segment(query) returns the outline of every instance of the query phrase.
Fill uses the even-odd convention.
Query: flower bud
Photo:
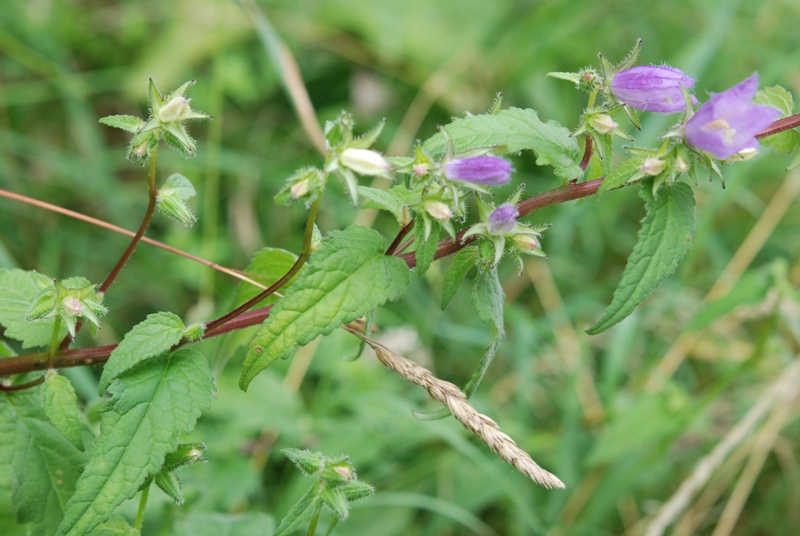
[[[599,114],[591,116],[589,120],[591,127],[600,134],[608,134],[613,132],[619,126],[609,114]]]
[[[689,164],[679,155],[675,160],[674,164],[675,168],[679,173],[683,173],[687,172],[690,168]]]
[[[656,176],[660,174],[666,167],[666,162],[658,158],[647,158],[644,162],[640,169],[643,174],[650,176]]]
[[[444,171],[446,176],[449,180],[470,182],[481,185],[494,186],[505,184],[510,180],[510,175],[514,170],[509,162],[501,158],[488,155],[484,155],[462,159],[455,159],[448,162],[445,166]]]
[[[486,223],[489,234],[499,236],[506,234],[513,229],[516,224],[516,220],[519,215],[518,211],[514,205],[506,203],[495,209],[489,216]]]
[[[367,149],[347,148],[342,153],[339,160],[342,165],[362,175],[376,176],[385,174],[390,170],[391,166],[389,162],[379,153],[375,151]]]
[[[513,237],[513,241],[516,248],[522,251],[531,251],[541,249],[541,245],[539,241],[533,236],[525,234],[518,234]]]
[[[182,96],[177,96],[172,99],[161,107],[157,113],[159,121],[163,123],[170,123],[178,121],[185,118],[191,113],[190,101]]]
[[[84,309],[84,306],[78,298],[74,296],[68,295],[62,301],[62,306],[66,314],[70,316],[80,316]]]
[[[413,166],[413,172],[415,176],[419,177],[423,177],[428,174],[429,169],[428,165],[424,163],[420,163]]]
[[[434,218],[441,221],[446,221],[452,218],[452,213],[448,205],[440,201],[427,201],[424,205],[424,209]]]
[[[290,194],[292,198],[297,199],[305,195],[309,192],[309,186],[310,182],[308,178],[307,178],[293,184],[290,189]]]
[[[696,81],[678,69],[665,66],[638,66],[616,73],[611,80],[610,90],[613,96],[621,102],[639,110],[663,113],[674,113],[683,111],[686,107],[682,88],[691,88]],[[697,103],[696,97],[692,97],[693,103]]]

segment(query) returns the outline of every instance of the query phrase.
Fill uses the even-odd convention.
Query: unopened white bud
[[[169,123],[179,121],[187,116],[191,113],[191,108],[189,104],[189,100],[181,96],[179,96],[172,99],[160,108],[157,115],[159,120],[163,123]]]
[[[445,221],[452,218],[452,213],[448,205],[440,201],[427,201],[424,205],[425,210],[434,218],[441,221]]]
[[[618,125],[609,114],[599,114],[597,115],[593,115],[589,120],[590,125],[594,128],[594,130],[601,134],[609,134],[618,128]]]
[[[516,248],[523,251],[530,251],[542,248],[541,247],[540,242],[533,236],[520,234],[513,237],[513,241]]]
[[[656,176],[662,172],[666,167],[666,162],[658,158],[647,158],[644,162],[640,169],[646,175],[652,176]]]
[[[675,160],[674,166],[675,165],[676,170],[681,173],[684,173],[688,171],[690,167],[688,163],[680,156],[678,156]]]
[[[73,296],[66,296],[62,301],[62,305],[66,314],[73,317],[79,315],[83,312],[84,308],[83,304],[81,303],[79,299]]]
[[[388,172],[391,166],[389,162],[379,153],[375,151],[367,149],[348,148],[343,151],[340,157],[340,163],[344,166],[362,175],[382,175]]]
[[[292,198],[297,199],[305,195],[309,192],[309,179],[304,179],[298,182],[297,182],[291,186],[290,191]]]

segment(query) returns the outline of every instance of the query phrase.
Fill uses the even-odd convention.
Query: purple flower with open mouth
[[[758,74],[754,75],[726,91],[715,95],[699,109],[687,123],[685,128],[686,140],[696,148],[712,154],[720,159],[726,159],[745,149],[757,149],[759,144],[755,136],[781,116],[781,111],[774,107],[750,104],[758,89]]]
[[[683,111],[686,106],[681,87],[688,88],[694,86],[695,80],[678,69],[665,66],[638,66],[620,72],[614,75],[611,81],[611,93],[617,100],[638,110],[663,113],[674,113]],[[692,96],[693,103],[697,104],[696,98]]]
[[[507,183],[510,179],[510,175],[514,170],[509,162],[499,157],[486,155],[467,158],[450,160],[444,167],[445,176],[450,180],[467,182],[489,186],[497,186]]]

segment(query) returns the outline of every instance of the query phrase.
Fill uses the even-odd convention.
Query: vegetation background
[[[347,363],[356,343],[340,332],[263,372],[245,395],[235,386],[246,333],[202,343],[220,377],[214,409],[203,416],[193,437],[206,442],[209,463],[182,472],[188,503],[177,508],[159,490],[151,494],[143,534],[192,533],[192,524],[213,522],[209,512],[267,512],[278,521],[309,484],[278,450],[304,446],[332,454],[346,453],[378,494],[354,506],[351,517],[334,534],[429,535],[574,535],[639,534],[695,470],[753,408],[762,409],[689,498],[688,508],[673,515],[675,534],[794,534],[800,521],[800,440],[798,383],[780,384],[781,378],[796,378],[800,333],[800,213],[795,202],[800,176],[783,171],[791,160],[767,150],[756,159],[724,169],[728,188],[711,181],[698,187],[698,228],[693,248],[680,268],[631,318],[601,336],[582,333],[608,303],[632,247],[643,210],[634,188],[537,212],[529,220],[554,223],[543,243],[550,260],[529,260],[521,276],[503,265],[507,339],[474,401],[539,462],[567,483],[565,492],[540,489],[510,468],[451,420],[417,421],[411,411],[431,409],[424,392],[386,371],[369,356]],[[192,126],[200,154],[191,160],[163,151],[159,176],[183,172],[198,188],[198,223],[189,230],[159,218],[149,236],[226,266],[243,268],[264,245],[299,251],[304,216],[302,207],[276,207],[271,199],[295,168],[320,161],[302,130],[256,29],[240,3],[220,0],[154,0],[126,1],[6,0],[0,3],[0,187],[135,230],[147,204],[145,170],[124,159],[125,136],[96,122],[107,114],[145,114],[148,75],[165,91],[193,78],[192,105],[216,118]],[[697,78],[696,93],[701,100],[759,71],[762,86],[780,84],[799,94],[800,3],[793,1],[686,0],[682,2],[469,0],[279,0],[257,5],[294,53],[321,121],[351,109],[362,131],[387,118],[378,148],[404,155],[416,138],[426,138],[451,117],[484,111],[499,90],[508,106],[529,107],[572,128],[586,102],[570,85],[544,76],[596,63],[597,51],[618,62],[639,36],[645,40],[640,64],[668,63]],[[236,301],[236,280],[143,243],[105,300],[111,310],[96,343],[112,343],[151,312],[169,310],[191,321],[211,319]],[[385,343],[457,384],[469,377],[490,337],[462,289],[444,314],[438,307],[443,266],[434,266],[425,278],[415,280],[407,298],[379,315]],[[0,198],[0,267],[32,269],[61,278],[77,275],[102,281],[129,239],[26,204]],[[329,188],[318,220],[323,231],[374,219],[373,213],[355,211],[338,188]],[[511,157],[529,196],[558,186],[559,181],[529,155]],[[88,408],[97,407],[97,369],[66,370]],[[643,139],[653,140],[674,117],[644,117]],[[380,215],[373,224],[388,235],[396,231],[394,222]],[[17,534],[8,515],[2,513],[0,534]],[[94,344],[83,330],[80,343]]]

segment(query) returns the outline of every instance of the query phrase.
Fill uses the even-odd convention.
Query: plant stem
[[[52,368],[50,366],[58,350],[60,341],[59,336],[59,332],[61,328],[62,320],[60,316],[56,315],[54,319],[53,331],[52,332],[50,344],[48,352],[48,368]],[[69,334],[67,336],[69,339]]]
[[[311,521],[307,532],[307,536],[314,536],[315,534],[319,518],[319,514],[317,514]]]
[[[142,527],[145,510],[146,505],[149,493],[150,485],[149,483],[142,491],[140,497],[139,505],[134,525],[134,529],[139,533],[141,533],[141,527]]]
[[[300,255],[287,273],[272,285],[254,297],[230,312],[207,324],[206,327],[207,331],[213,330],[232,320],[245,312],[275,292],[283,286],[299,271],[310,255],[314,226],[319,205],[322,198],[321,195],[311,206],[306,224],[303,247]]]

